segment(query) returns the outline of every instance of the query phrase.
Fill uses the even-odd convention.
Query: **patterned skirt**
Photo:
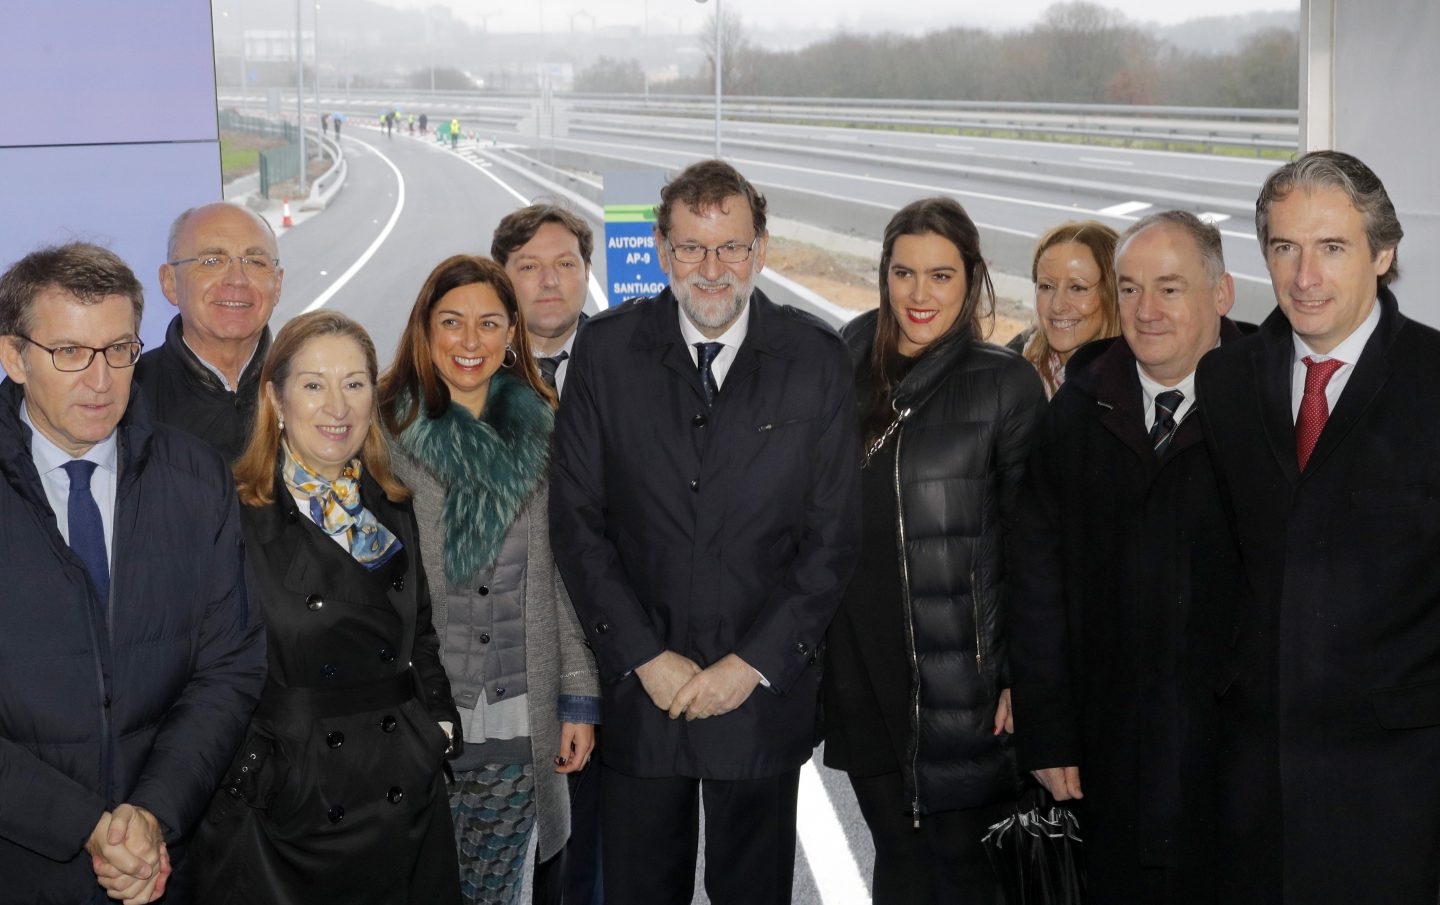
[[[464,901],[476,905],[515,905],[519,902],[529,841],[536,822],[533,767],[529,764],[486,765],[480,769],[456,774],[456,781],[451,787],[449,801],[460,864],[461,888]]]

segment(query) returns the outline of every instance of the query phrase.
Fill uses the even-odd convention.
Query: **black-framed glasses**
[[[214,274],[222,273],[228,269],[232,261],[238,262],[244,272],[252,276],[269,276],[279,269],[280,259],[257,255],[253,256],[247,255],[234,256],[228,255],[205,255],[166,262],[173,267],[185,264],[194,264],[203,272]]]
[[[712,248],[694,243],[684,243],[677,245],[667,239],[671,255],[678,262],[690,264],[701,264],[712,251],[721,263],[738,264],[748,261],[759,238],[757,237],[748,244],[729,242]]]
[[[138,340],[117,342],[102,348],[91,347],[79,345],[66,345],[50,348],[22,334],[16,334],[21,338],[50,354],[55,368],[62,372],[78,372],[86,370],[92,363],[97,354],[102,354],[108,366],[119,369],[131,367],[137,362],[143,348],[143,342]]]

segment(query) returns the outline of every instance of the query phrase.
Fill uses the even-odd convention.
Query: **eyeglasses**
[[[49,353],[56,370],[63,372],[79,372],[88,369],[97,354],[102,354],[108,366],[119,369],[132,367],[140,356],[143,346],[141,341],[122,341],[100,348],[77,345],[68,345],[52,348],[39,343],[24,334],[16,334],[22,339]]]
[[[679,245],[667,241],[671,255],[678,263],[697,264],[704,262],[709,253],[713,252],[720,263],[737,264],[748,261],[758,240],[758,236],[747,245],[734,242],[729,242],[713,248],[693,243],[683,243]]]
[[[222,273],[228,269],[232,261],[237,262],[241,265],[242,271],[252,276],[269,276],[280,267],[280,260],[262,256],[206,255],[166,262],[172,266],[194,263],[201,271],[212,274]]]

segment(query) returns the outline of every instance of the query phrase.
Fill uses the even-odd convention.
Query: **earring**
[[[278,428],[281,433],[283,433],[285,428],[285,423],[282,415],[278,417]]]
[[[502,357],[502,367],[507,368],[512,368],[518,360],[518,356],[513,347],[507,344],[505,351],[505,357]]]

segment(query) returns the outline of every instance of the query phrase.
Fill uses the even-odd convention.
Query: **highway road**
[[[987,253],[998,270],[1026,275],[1034,237],[1058,221],[1078,217],[1100,218],[1120,229],[1148,211],[1176,205],[1172,197],[1187,190],[1211,203],[1190,208],[1212,212],[1224,232],[1227,256],[1242,295],[1240,316],[1257,321],[1272,304],[1250,221],[1241,214],[1273,163],[1029,142],[745,125],[727,131],[726,156],[768,193],[773,215],[817,227],[820,235],[876,247],[885,222],[897,207],[918,196],[948,192],[958,198],[982,226]],[[352,116],[343,142],[350,169],[345,186],[328,209],[283,232],[280,245],[286,280],[276,322],[323,304],[347,312],[369,327],[383,363],[392,357],[404,320],[428,271],[454,252],[487,253],[495,223],[509,210],[562,186],[582,210],[593,210],[601,172],[638,166],[676,168],[712,153],[711,135],[692,120],[674,134],[643,129],[579,130],[553,137],[489,132],[453,151],[433,141],[366,128]],[[812,764],[804,773],[796,880],[796,905],[831,905],[867,902],[873,850],[844,776]],[[591,308],[596,307],[604,277],[603,254],[596,255]],[[810,303],[773,282],[765,287],[786,302]],[[1088,181],[1063,177],[1079,167],[1088,168]],[[697,902],[705,902],[701,882],[703,862],[697,874]]]

